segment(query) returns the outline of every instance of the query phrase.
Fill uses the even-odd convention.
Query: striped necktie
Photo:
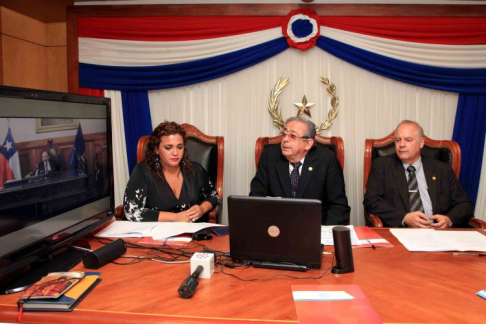
[[[410,212],[419,211],[424,212],[424,208],[420,197],[420,193],[418,188],[418,184],[415,171],[416,171],[415,167],[411,166],[407,166],[407,170],[409,173],[408,182],[409,196],[409,200]]]

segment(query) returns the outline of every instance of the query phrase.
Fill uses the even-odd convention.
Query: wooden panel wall
[[[0,84],[11,86],[57,91],[67,91],[66,23],[46,24],[5,8],[1,7],[1,55],[3,80]]]
[[[49,147],[49,141],[51,140],[61,156],[61,162],[60,166],[61,170],[71,170],[70,159],[72,152],[73,144],[75,139],[75,135],[71,136],[53,138],[24,142],[16,143],[19,153],[19,160],[21,168],[21,172],[22,178],[31,172],[35,171],[38,163],[41,161],[41,153]],[[103,151],[107,144],[106,133],[96,133],[92,134],[84,134],[86,157],[88,164],[88,171],[91,175],[95,169],[95,163]],[[102,160],[98,163],[107,164],[106,160]],[[103,165],[106,170],[107,165]]]

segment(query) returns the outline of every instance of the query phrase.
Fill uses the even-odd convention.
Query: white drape
[[[339,113],[331,128],[320,135],[327,136],[342,136],[345,146],[345,168],[344,173],[348,200],[351,207],[351,224],[364,226],[363,207],[363,168],[364,142],[366,138],[380,138],[389,134],[402,119],[411,119],[420,123],[429,137],[436,139],[451,139],[455,117],[458,97],[457,93],[449,93],[416,87],[382,77],[349,64],[317,48],[302,53],[298,50],[288,50],[269,60],[247,69],[223,78],[186,87],[148,92],[153,126],[165,120],[193,124],[206,134],[225,136],[225,161],[223,215],[222,222],[227,223],[226,198],[230,195],[248,195],[250,182],[255,173],[254,154],[255,140],[261,136],[274,136],[278,133],[267,110],[270,91],[280,77],[289,77],[290,81],[280,98],[280,106],[284,119],[296,115],[297,110],[292,103],[301,102],[305,93],[308,101],[317,104],[311,109],[312,119],[318,125],[327,118],[327,113],[330,108],[330,96],[326,90],[326,86],[319,81],[321,76],[327,76],[336,86],[340,101],[338,109]]]
[[[105,97],[111,98],[111,110],[113,153],[113,162],[114,168],[113,172],[114,176],[115,206],[123,205],[123,197],[125,188],[128,181],[128,165],[126,151],[126,147],[123,115],[121,93],[120,91],[115,91],[105,90],[104,93]]]
[[[483,153],[483,160],[482,164],[481,175],[479,184],[478,193],[475,210],[475,217],[484,220],[486,220],[486,142],[485,145]]]

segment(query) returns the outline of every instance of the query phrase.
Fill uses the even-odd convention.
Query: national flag
[[[8,129],[7,135],[3,143],[0,147],[0,188],[3,188],[4,182],[15,179],[21,179],[20,165],[19,160],[19,156],[16,144],[13,138],[12,133],[10,127]]]
[[[73,146],[72,152],[70,160],[70,165],[75,169],[79,169],[83,171],[83,172],[87,174],[87,167],[86,158],[85,143],[81,126],[81,124],[79,124],[77,132]]]

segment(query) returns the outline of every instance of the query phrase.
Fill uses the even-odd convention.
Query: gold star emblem
[[[311,117],[310,108],[314,106],[316,104],[314,103],[308,103],[305,94],[302,100],[302,103],[294,103],[294,104],[298,109],[297,117],[298,117],[305,113],[307,115],[310,117]]]

